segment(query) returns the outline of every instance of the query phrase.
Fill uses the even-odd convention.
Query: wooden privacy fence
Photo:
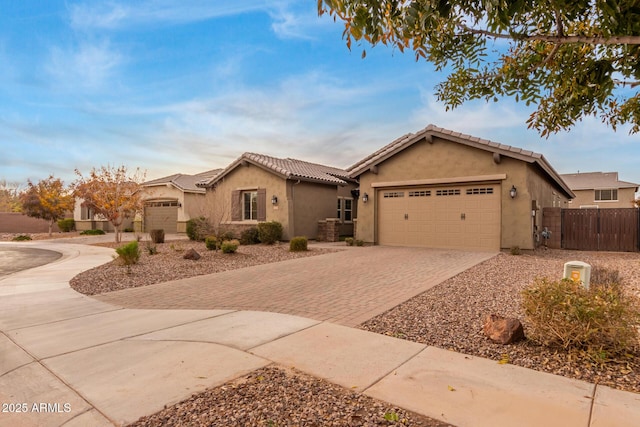
[[[561,247],[565,249],[602,251],[639,251],[640,231],[640,210],[636,208],[618,208],[614,209],[561,209]]]

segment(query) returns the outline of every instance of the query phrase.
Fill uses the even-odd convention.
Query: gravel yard
[[[485,315],[492,313],[522,319],[526,333],[527,325],[519,306],[520,292],[537,277],[559,279],[562,275],[564,262],[578,260],[591,264],[618,270],[630,289],[640,295],[640,253],[578,252],[554,250],[539,251],[518,256],[503,253],[458,275],[412,299],[362,324],[362,329],[495,360],[568,377],[606,385],[617,389],[640,392],[640,354],[629,355],[629,359],[615,363],[597,363],[576,352],[552,351],[527,341],[505,346],[491,343],[482,333],[482,326]]]
[[[267,427],[302,426],[397,426],[436,427],[450,425],[390,405],[294,370],[271,365],[219,387],[208,390],[150,416],[144,417],[130,425],[135,427],[186,426],[263,426]]]
[[[236,254],[224,254],[220,251],[211,251],[205,248],[204,243],[185,240],[179,240],[155,245],[158,253],[154,255],[150,255],[146,248],[147,243],[140,241],[141,257],[139,263],[131,266],[131,274],[127,273],[127,269],[116,260],[107,264],[86,271],[73,278],[70,283],[72,288],[81,293],[88,295],[94,295],[134,287],[145,286],[168,281],[252,266],[262,264],[284,261],[291,259],[318,255],[335,251],[331,249],[313,248],[305,252],[290,252],[287,244],[283,243],[270,246],[262,245],[254,245],[240,246]],[[183,259],[184,251],[194,248],[202,257],[196,261]],[[116,247],[122,244],[104,243],[99,246]]]

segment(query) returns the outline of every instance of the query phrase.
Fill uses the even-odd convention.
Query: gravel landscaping
[[[294,370],[271,365],[222,386],[208,390],[150,416],[143,417],[131,425],[138,427],[183,426],[263,426],[267,427],[300,426],[396,426],[437,427],[450,425],[390,405]]]
[[[157,253],[153,255],[149,255],[146,242],[139,242],[141,254],[139,263],[131,266],[131,273],[117,260],[84,272],[73,278],[70,283],[71,287],[81,293],[88,295],[94,295],[134,287],[145,286],[168,281],[252,266],[262,264],[284,261],[291,259],[318,255],[336,251],[332,249],[312,248],[308,251],[296,252],[290,252],[288,244],[284,243],[269,246],[265,245],[241,245],[235,254],[224,254],[220,251],[211,251],[206,248],[204,243],[185,240],[177,240],[155,245]],[[190,248],[195,249],[202,257],[196,261],[183,259],[183,254]],[[117,247],[122,244],[110,243],[103,243],[99,246],[112,247]]]
[[[412,299],[362,324],[363,329],[459,352],[505,362],[536,370],[606,385],[617,389],[640,392],[640,354],[630,354],[625,360],[603,363],[587,358],[583,353],[548,349],[527,341],[509,345],[494,344],[483,335],[482,328],[483,321],[487,314],[497,314],[507,317],[517,317],[523,322],[526,334],[527,324],[519,305],[521,291],[538,277],[546,277],[553,280],[561,278],[564,262],[577,260],[619,271],[630,291],[640,294],[640,253],[577,252],[554,250],[540,250],[518,256],[503,253],[458,275]]]

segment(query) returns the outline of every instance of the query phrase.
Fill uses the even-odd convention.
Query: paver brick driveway
[[[228,309],[266,311],[290,314],[351,326],[357,325],[389,309],[463,271],[494,256],[496,253],[471,252],[418,248],[375,246],[351,248],[338,252],[262,265],[124,290],[96,296],[101,301],[129,308],[186,309]]]

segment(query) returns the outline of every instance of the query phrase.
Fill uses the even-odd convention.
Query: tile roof
[[[615,188],[638,188],[639,184],[618,180],[618,172],[581,172],[583,173],[567,174],[560,175],[572,190],[585,190],[592,189]]]
[[[183,191],[190,192],[196,192],[201,193],[205,191],[196,185],[197,183],[204,180],[209,180],[219,174],[224,169],[215,169],[193,175],[181,174],[179,173],[160,178],[143,183],[143,186],[153,186],[170,184]]]
[[[305,181],[339,185],[344,185],[351,181],[353,181],[345,170],[333,167],[290,158],[278,158],[256,153],[246,152],[233,162],[218,175],[209,180],[198,183],[198,186],[210,186],[244,162],[248,162],[271,171],[281,176],[285,179],[299,179]]]
[[[566,183],[547,161],[542,154],[504,144],[438,127],[432,124],[415,133],[409,133],[400,137],[346,169],[350,177],[354,178],[367,171],[371,167],[378,164],[415,143],[434,136],[454,142],[485,150],[521,160],[530,163],[536,163],[566,192],[569,197],[575,197]]]

